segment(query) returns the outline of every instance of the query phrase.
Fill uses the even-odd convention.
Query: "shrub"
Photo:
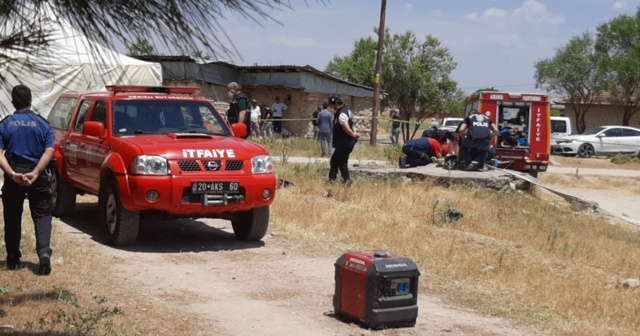
[[[640,163],[640,158],[628,156],[629,155],[627,155],[618,154],[610,158],[610,162],[616,164],[623,164],[636,163]]]

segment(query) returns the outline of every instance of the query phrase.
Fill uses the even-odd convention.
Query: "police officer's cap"
[[[331,95],[328,100],[328,104],[342,104],[342,102],[341,98],[337,95]]]

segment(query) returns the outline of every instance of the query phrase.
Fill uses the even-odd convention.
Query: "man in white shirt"
[[[251,102],[251,116],[250,114],[251,122],[251,132],[252,136],[259,138],[261,138],[260,131],[260,126],[259,122],[261,117],[261,111],[256,99],[252,99]]]
[[[279,134],[283,133],[282,132],[282,123],[281,119],[283,118],[283,114],[287,109],[287,105],[283,103],[280,101],[280,97],[277,96],[275,99],[276,101],[271,107],[273,115],[273,123],[274,133]]]

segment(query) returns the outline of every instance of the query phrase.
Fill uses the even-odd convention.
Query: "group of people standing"
[[[329,181],[335,181],[339,171],[342,178],[342,182],[347,185],[351,185],[353,181],[350,177],[348,166],[348,159],[360,135],[355,131],[353,114],[337,95],[331,95],[327,101],[313,113],[314,139],[319,139],[323,157],[331,156],[330,162]],[[289,106],[281,101],[279,96],[275,98],[275,102],[270,109],[265,107],[265,116],[262,112],[255,99],[250,100],[241,90],[241,86],[237,82],[232,82],[227,85],[228,96],[231,99],[227,113],[227,120],[230,124],[239,123],[245,123],[247,127],[246,139],[251,135],[256,137],[271,136],[269,129],[273,122],[273,133],[282,134],[282,117]]]
[[[258,138],[267,137],[271,137],[275,134],[282,135],[282,120],[284,113],[288,108],[287,104],[280,101],[280,97],[275,97],[275,101],[269,108],[266,104],[259,107],[257,99],[249,100],[248,96],[241,91],[241,87],[237,82],[232,82],[227,85],[227,92],[230,99],[229,108],[227,112],[227,121],[231,124],[240,122],[246,124],[247,128],[247,133],[245,138],[252,136]]]

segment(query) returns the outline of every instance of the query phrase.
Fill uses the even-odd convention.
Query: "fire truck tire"
[[[242,241],[258,241],[263,238],[267,231],[269,222],[269,206],[261,207],[237,214],[233,220],[232,218],[232,226],[236,238]]]
[[[111,180],[100,190],[99,202],[102,218],[107,229],[109,237],[109,243],[118,246],[132,245],[136,242],[139,230],[140,222],[140,211],[130,211],[124,208],[122,204],[117,185],[115,181]]]
[[[540,172],[536,171],[529,171],[529,175],[532,176],[532,177],[537,179],[539,174],[538,173]]]
[[[51,181],[52,200],[53,208],[52,215],[59,217],[65,216],[70,214],[74,211],[76,203],[76,190],[64,180],[56,169],[56,170],[52,172]]]
[[[582,144],[578,149],[578,156],[582,158],[590,158],[594,153],[594,149],[592,145],[585,143],[586,144]]]

